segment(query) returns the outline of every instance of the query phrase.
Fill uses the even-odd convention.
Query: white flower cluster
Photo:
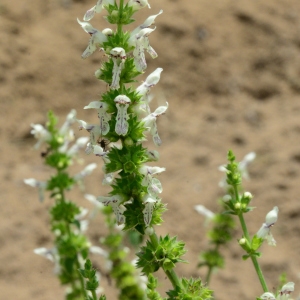
[[[78,18],[77,20],[85,32],[91,36],[87,47],[82,56],[84,59],[88,57],[98,49],[103,50],[111,57],[114,63],[113,74],[111,86],[111,89],[118,89],[119,85],[120,75],[124,65],[127,55],[124,49],[120,47],[116,47],[113,49],[103,49],[103,43],[108,41],[108,36],[112,35],[113,31],[111,29],[107,28],[101,31],[95,28],[88,22],[94,17],[95,13],[100,13],[105,6],[116,4],[114,0],[98,0],[96,5],[87,11],[83,18],[84,22],[81,22]],[[154,23],[157,16],[163,13],[161,9],[158,14],[150,16],[145,21],[131,32],[128,44],[132,51],[136,68],[139,72],[143,72],[146,69],[147,65],[145,57],[145,50],[149,53],[152,58],[156,58],[157,54],[150,44],[149,40],[149,36],[156,28],[150,28]],[[133,10],[137,10],[147,6],[150,8],[147,0],[129,0],[127,6],[132,6]]]
[[[88,141],[88,137],[80,137],[75,140],[74,132],[71,127],[74,122],[76,122],[76,111],[73,109],[67,116],[65,121],[58,132],[59,136],[59,141],[61,145],[58,150],[60,153],[64,153],[72,159],[77,157],[78,152],[85,147]],[[32,129],[31,132],[37,140],[35,147],[37,149],[44,143],[50,142],[54,138],[51,134],[43,125],[39,124],[31,124]],[[38,188],[39,194],[39,200],[43,203],[44,197],[44,192],[47,188],[47,182],[37,180],[33,178],[27,178],[29,179],[24,179],[24,183],[28,185],[33,187]],[[82,184],[83,179],[87,176],[91,174],[96,167],[96,163],[88,164],[80,173],[74,175],[73,178],[78,184]],[[69,144],[74,143],[71,145]]]

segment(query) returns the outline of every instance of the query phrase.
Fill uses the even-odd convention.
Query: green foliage
[[[205,251],[201,252],[200,257],[200,262],[198,265],[198,267],[206,266],[211,269],[218,268],[223,268],[224,266],[224,256],[216,249],[212,249]]]
[[[181,241],[177,241],[177,237],[170,238],[168,234],[167,236],[159,238],[159,241],[157,246],[152,243],[151,241],[147,241],[146,246],[141,247],[141,252],[137,253],[138,259],[137,265],[141,268],[143,273],[147,275],[156,271],[161,267],[165,270],[170,270],[174,268],[176,263],[181,262],[187,262],[180,258],[187,252],[184,248],[185,244]]]
[[[134,11],[132,6],[128,6],[127,3],[122,9],[122,11],[120,11],[117,5],[117,4],[113,5],[106,6],[108,12],[108,16],[106,16],[106,19],[109,23],[114,24],[119,24],[126,25],[131,23],[135,20],[131,18],[135,11]]]
[[[141,73],[136,70],[134,62],[134,59],[130,57],[127,57],[124,63],[124,67],[121,72],[120,77],[120,84],[124,84],[128,83],[135,82],[134,78],[137,76],[141,74]],[[101,67],[100,70],[100,74],[97,78],[104,81],[110,85],[112,83],[113,71],[114,62],[111,60],[107,60],[109,61],[104,62]]]
[[[153,274],[149,274],[148,276],[147,291],[147,296],[149,300],[162,300],[161,296],[159,294],[156,290],[157,286],[157,278],[154,277]]]
[[[96,270],[92,268],[91,260],[87,259],[83,269],[78,269],[78,270],[80,274],[83,278],[87,279],[86,284],[86,290],[92,291],[96,291],[99,285],[99,283],[96,276]]]
[[[74,180],[68,173],[64,172],[60,172],[55,175],[51,176],[47,183],[47,190],[52,191],[51,197],[52,196],[53,197],[60,193],[63,190],[68,190],[73,186],[75,182]]]
[[[232,239],[232,231],[235,226],[235,223],[231,216],[223,214],[215,214],[214,219],[213,217],[212,221],[214,225],[212,229],[208,232],[208,236],[210,239],[211,243],[215,244],[216,245],[226,244],[228,242]]]
[[[79,208],[75,203],[61,199],[57,200],[56,199],[55,205],[50,209],[50,213],[52,218],[52,221],[64,221],[68,223],[73,223],[75,220],[75,216],[80,213],[80,209]]]
[[[230,150],[229,150],[228,154],[228,158],[227,156],[229,162],[226,166],[227,182],[228,185],[237,186],[239,186],[241,183],[241,176],[240,172],[238,168],[238,164],[235,160],[235,157],[232,151]]]
[[[124,213],[124,215],[126,219],[126,223],[124,229],[125,230],[136,229],[140,234],[144,235],[145,233],[145,226],[144,219],[142,211],[144,208],[142,201],[136,199],[132,199],[134,200],[130,203],[125,204],[126,210]],[[162,218],[162,214],[166,211],[165,203],[164,205],[160,200],[157,200],[153,209],[153,212],[151,221],[150,226],[159,225],[163,222]]]
[[[106,164],[106,172],[110,173],[118,171],[122,169],[124,170],[124,173],[134,173],[132,172],[138,173],[138,169],[142,163],[148,161],[148,157],[146,153],[146,149],[140,144],[135,144],[131,146],[124,146],[120,149],[116,147],[112,147],[108,155],[110,162]],[[130,162],[130,167],[124,167],[129,164]]]
[[[167,293],[169,297],[168,300],[199,300],[212,299],[212,292],[210,289],[203,285],[200,279],[195,279],[191,278],[191,279],[182,278],[182,287],[176,286],[176,288],[175,289],[168,292]]]
[[[45,163],[51,167],[55,168],[59,170],[63,170],[67,168],[71,163],[71,159],[67,154],[63,153],[56,152],[46,156]]]
[[[262,244],[263,243],[263,239],[262,238],[258,238],[255,234],[253,238],[250,242],[249,240],[244,237],[241,239],[239,241],[240,246],[247,252],[247,254],[242,256],[243,260],[245,260],[249,258],[250,257],[255,257],[253,256],[260,257],[261,255],[261,253],[256,251]]]

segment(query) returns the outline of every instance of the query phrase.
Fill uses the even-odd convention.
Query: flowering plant
[[[162,224],[162,216],[166,208],[160,196],[163,190],[162,184],[157,176],[166,169],[153,164],[159,160],[159,151],[146,148],[143,143],[150,133],[155,146],[160,146],[162,141],[158,133],[157,120],[168,110],[168,102],[152,110],[150,106],[150,92],[159,82],[163,69],[158,68],[148,75],[143,83],[134,88],[133,83],[138,82],[136,77],[144,73],[147,67],[145,51],[154,59],[158,55],[150,45],[149,36],[155,29],[154,22],[163,12],[150,16],[140,25],[131,31],[127,31],[122,28],[134,22],[133,15],[142,8],[151,8],[147,0],[129,0],[125,5],[124,0],[98,0],[96,4],[84,14],[83,21],[77,20],[82,29],[90,35],[88,45],[82,54],[82,58],[86,59],[98,50],[105,54],[106,59],[95,72],[96,78],[106,83],[110,88],[97,100],[92,101],[83,109],[95,109],[100,121],[96,124],[76,119],[75,114],[67,118],[67,127],[72,123],[77,122],[80,129],[84,129],[90,134],[85,149],[86,154],[94,154],[103,164],[104,179],[102,183],[111,186],[109,194],[96,197],[88,196],[90,200],[97,204],[107,217],[106,222],[110,230],[109,236],[102,241],[109,250],[104,254],[111,263],[110,271],[120,291],[119,299],[211,299],[212,291],[207,287],[212,269],[223,267],[224,261],[219,251],[220,246],[231,239],[231,229],[235,226],[231,216],[237,216],[244,234],[238,241],[245,254],[242,259],[251,258],[264,292],[259,299],[286,299],[294,288],[294,284],[290,282],[283,285],[276,296],[270,293],[258,262],[261,253],[258,251],[265,239],[272,245],[276,245],[270,230],[277,220],[279,210],[276,206],[267,214],[265,222],[255,235],[251,238],[243,216],[253,209],[250,205],[253,196],[248,192],[241,192],[241,176],[247,176],[246,167],[249,161],[254,159],[253,153],[243,162],[237,163],[231,150],[228,154],[228,164],[221,169],[226,172],[226,178],[221,185],[227,189],[222,202],[222,214],[207,214],[214,219],[215,226],[210,235],[214,244],[214,248],[203,253],[199,266],[209,267],[208,275],[204,283],[199,279],[179,278],[175,271],[176,263],[185,262],[183,256],[186,252],[185,243],[169,235],[157,237],[155,226]],[[33,134],[39,138],[38,145],[44,141],[50,145],[46,155],[47,163],[57,169],[58,176],[44,184],[30,179],[25,182],[39,188],[40,193],[44,189],[49,189],[60,204],[63,203],[63,208],[53,209],[54,231],[59,229],[59,237],[64,233],[69,235],[56,243],[60,246],[66,239],[77,240],[79,236],[76,231],[73,237],[69,224],[67,229],[57,222],[61,221],[63,215],[71,224],[81,228],[76,221],[81,210],[65,201],[64,190],[69,188],[91,170],[91,166],[80,175],[70,178],[64,171],[70,163],[71,149],[67,150],[68,140],[61,140],[62,136],[67,137],[66,130],[57,131],[54,127],[53,116],[49,114],[49,125],[46,129],[38,125],[33,125]],[[67,299],[76,299],[77,296],[86,299],[105,299],[104,294],[98,298],[97,291],[99,284],[96,274],[88,257],[89,243],[82,237],[73,248],[77,250],[72,253],[72,279],[78,280],[80,288],[72,281],[66,281],[66,276],[70,274],[69,256],[66,260],[65,268],[68,272],[61,283],[71,283],[72,290]],[[147,279],[146,287],[142,288],[134,278],[134,269],[125,263],[125,252],[122,246],[123,234],[114,232],[115,225],[125,233],[138,232],[146,241],[137,254],[136,266]],[[157,291],[157,278],[153,275],[159,268],[163,270],[172,285],[172,289],[167,292],[167,297],[163,298]],[[93,27],[89,22],[101,11],[107,11],[106,19],[110,24],[115,25],[114,29],[107,28],[101,31]],[[69,253],[65,247],[55,248],[61,267],[63,259]],[[207,213],[203,207],[198,206],[196,210]]]

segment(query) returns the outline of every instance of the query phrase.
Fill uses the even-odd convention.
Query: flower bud
[[[104,28],[106,29],[102,30],[102,33],[107,36],[112,36],[113,32],[112,29],[108,28]]]
[[[228,194],[224,196],[223,199],[223,200],[225,203],[230,201],[232,198],[229,194]]]
[[[155,232],[154,231],[153,227],[147,227],[145,230],[145,234],[147,235],[151,235]]]
[[[241,208],[241,204],[242,203],[238,202],[237,203],[236,202],[234,206],[235,208],[235,209],[239,210]]]
[[[124,141],[125,145],[130,146],[134,144],[133,141],[130,137],[127,137]]]
[[[243,197],[249,199],[249,202],[253,197],[253,195],[249,192],[245,192],[243,195]]]
[[[239,241],[240,246],[241,245],[245,245],[247,241],[245,238],[241,238]]]
[[[95,71],[95,77],[98,79],[100,79],[100,77],[102,73],[101,69],[99,69]]]

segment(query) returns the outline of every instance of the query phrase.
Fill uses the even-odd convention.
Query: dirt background
[[[280,210],[279,221],[272,230],[278,245],[274,247],[263,246],[263,256],[260,261],[270,289],[276,286],[279,275],[286,271],[289,280],[296,282],[295,298],[299,294],[300,204],[299,194],[300,172],[300,79],[300,2],[296,0],[253,1],[219,0],[162,1],[151,0],[152,10],[144,9],[137,18],[140,24],[149,15],[163,9],[165,13],[157,18],[157,29],[150,37],[151,44],[159,55],[154,61],[148,56],[148,70],[141,80],[158,67],[164,68],[160,82],[152,91],[155,96],[151,109],[169,101],[169,111],[159,122],[159,130],[163,143],[159,150],[161,155],[159,164],[168,170],[159,177],[164,186],[163,199],[168,205],[165,222],[157,231],[161,234],[170,233],[185,241],[188,251],[186,258],[191,264],[177,266],[177,272],[184,276],[203,276],[205,272],[196,268],[199,251],[207,246],[203,217],[194,212],[193,205],[203,204],[213,211],[217,209],[217,199],[223,194],[218,184],[223,175],[216,168],[226,162],[227,149],[233,149],[240,161],[250,151],[257,152],[257,158],[250,168],[251,181],[245,182],[245,188],[253,193],[255,210],[247,215],[250,233],[254,234],[261,225],[267,212],[277,205]],[[82,18],[86,10],[93,6],[95,1],[47,0],[14,1],[0,0],[0,120],[1,154],[0,183],[1,191],[0,214],[1,218],[0,239],[0,299],[63,299],[64,290],[53,275],[51,263],[33,253],[34,248],[51,245],[52,236],[49,231],[49,219],[47,210],[51,205],[49,198],[42,204],[38,202],[36,190],[23,184],[23,179],[31,177],[43,180],[49,176],[49,170],[44,167],[38,151],[33,150],[34,140],[29,133],[31,123],[44,123],[47,111],[51,109],[63,120],[71,108],[76,108],[79,118],[93,123],[97,118],[95,114],[81,109],[107,88],[93,77],[94,71],[101,65],[102,53],[96,53],[86,60],[80,58],[89,38],[76,22],[77,17]],[[211,285],[217,299],[252,299],[263,294],[250,261],[241,261],[242,251],[234,240],[225,251],[227,268],[214,275]],[[88,192],[97,195],[106,195],[102,183],[101,162],[99,168],[86,183]],[[96,217],[91,224],[90,235],[95,244],[105,231],[101,217]],[[107,27],[105,20],[97,15],[91,23],[100,29]],[[87,207],[91,207],[78,191],[72,194],[73,199]],[[117,299],[112,289],[104,279],[100,282],[105,286],[108,299]],[[160,273],[160,291],[169,288],[165,276]],[[86,157],[88,163],[95,161],[95,157]],[[236,230],[236,238],[241,237],[241,230]]]

